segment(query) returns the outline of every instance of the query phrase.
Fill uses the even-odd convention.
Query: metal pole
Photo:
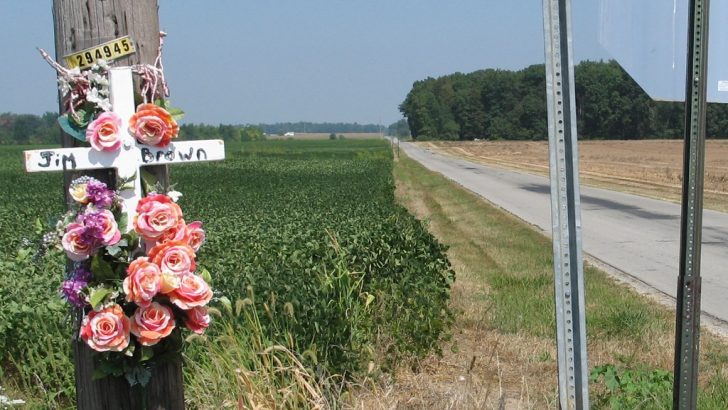
[[[677,294],[674,376],[673,409],[695,409],[697,404],[698,362],[699,349],[701,281],[700,269],[702,227],[704,162],[705,152],[705,131],[706,113],[709,0],[690,0],[688,28],[688,46],[686,76],[686,92],[685,137],[681,220],[680,265]]]
[[[544,22],[546,83],[549,135],[552,228],[554,260],[558,366],[559,372],[559,396],[561,409],[589,409],[587,363],[582,251],[581,246],[581,225],[578,168],[578,157],[572,51],[571,20],[570,0],[543,0]]]

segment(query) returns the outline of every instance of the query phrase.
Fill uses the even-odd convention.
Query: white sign
[[[186,141],[171,143],[166,148],[161,148],[140,144],[129,134],[127,125],[135,110],[131,68],[112,68],[109,72],[112,109],[121,119],[123,125],[120,130],[122,145],[120,149],[114,152],[100,151],[84,147],[35,150],[24,151],[26,172],[87,170],[94,169],[116,169],[118,177],[123,180],[132,180],[133,187],[120,192],[125,212],[129,217],[128,231],[132,228],[137,205],[142,195],[141,179],[139,169],[142,166],[220,160],[224,159],[224,142],[220,140]]]

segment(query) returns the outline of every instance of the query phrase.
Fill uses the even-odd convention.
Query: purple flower
[[[76,264],[75,269],[72,275],[72,279],[74,280],[87,282],[91,280],[92,276],[92,272],[86,265],[82,264]]]
[[[87,244],[91,247],[94,248],[98,247],[102,243],[104,230],[103,227],[103,221],[98,212],[90,212],[85,214],[80,214],[78,217],[77,222],[83,225],[83,231],[80,236],[83,243]]]
[[[83,291],[92,277],[92,273],[85,264],[76,264],[73,272],[70,278],[62,283],[61,288],[61,295],[72,305],[79,308],[86,306],[87,303],[83,294]]]
[[[92,247],[96,247],[108,245],[112,245],[118,242],[121,234],[119,230],[113,214],[110,210],[106,209],[97,210],[92,208],[87,208],[86,213],[78,215],[77,222],[82,225],[84,229],[81,235],[82,241]]]
[[[79,308],[84,307],[87,303],[82,293],[83,289],[87,286],[87,282],[71,280],[68,280],[63,282],[61,289],[62,296],[72,305]]]
[[[115,195],[114,191],[110,190],[105,183],[92,179],[86,184],[86,193],[91,203],[92,203],[99,208],[109,208],[113,202]]]

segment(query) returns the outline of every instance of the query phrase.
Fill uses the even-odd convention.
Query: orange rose
[[[183,310],[189,310],[196,307],[204,306],[211,300],[213,293],[208,284],[200,277],[194,274],[187,274],[182,277],[179,287],[168,294],[170,301]]]
[[[127,276],[123,282],[123,289],[127,296],[126,301],[133,302],[140,306],[144,307],[149,306],[154,296],[160,291],[161,281],[161,272],[158,266],[148,261],[147,257],[140,257],[131,262],[127,270]]]
[[[151,346],[156,344],[163,338],[169,335],[175,327],[175,322],[171,308],[160,304],[156,302],[152,302],[148,307],[141,307],[136,310],[131,323],[131,333],[135,335],[140,344],[147,346]]]
[[[162,148],[167,146],[173,138],[176,138],[179,131],[179,126],[169,113],[164,109],[156,105],[147,103],[139,105],[136,112],[129,120],[129,126],[131,134],[136,138],[139,143],[149,145],[156,146]]]
[[[98,311],[91,311],[83,320],[80,331],[80,337],[93,349],[100,352],[109,351],[114,351],[118,352],[123,350],[128,346],[130,338],[130,322],[119,305],[114,305]]]
[[[153,247],[148,254],[149,260],[158,265],[162,272],[172,273],[181,276],[195,271],[196,267],[194,250],[186,242],[178,241],[172,241],[160,244]]]
[[[168,229],[161,234],[154,245],[166,243],[172,241],[180,241],[185,243],[189,242],[189,234],[186,223],[183,219],[180,219],[176,225]]]

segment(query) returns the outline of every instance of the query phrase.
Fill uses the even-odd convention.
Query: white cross
[[[121,118],[122,126],[120,131],[122,143],[120,149],[114,152],[100,151],[85,147],[35,150],[24,151],[26,172],[91,170],[115,168],[119,179],[133,181],[133,187],[120,192],[125,211],[128,216],[127,232],[132,229],[137,204],[142,197],[140,166],[220,160],[224,159],[224,142],[220,140],[186,141],[172,142],[165,149],[140,144],[128,133],[128,123],[135,110],[131,68],[111,68],[109,73],[111,100],[113,111]]]

